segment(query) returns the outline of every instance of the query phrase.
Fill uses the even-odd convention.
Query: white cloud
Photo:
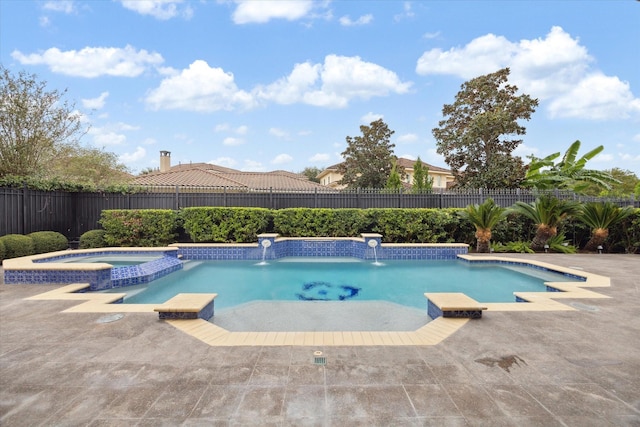
[[[265,23],[273,19],[285,19],[291,21],[300,19],[308,15],[314,9],[314,2],[310,0],[263,0],[259,1],[247,0],[236,0],[237,7],[232,16],[233,21],[237,24],[260,23]]]
[[[339,21],[342,26],[359,26],[368,24],[372,22],[373,20],[373,15],[369,14],[361,16],[356,20],[351,20],[351,18],[347,15],[340,18]]]
[[[254,90],[254,94],[258,98],[282,104],[290,104],[299,102],[320,107],[343,108],[347,106],[352,99],[362,99],[366,100],[376,96],[386,96],[392,93],[402,94],[408,92],[412,84],[411,82],[401,82],[397,74],[376,64],[364,61],[358,56],[351,57],[327,55],[323,64],[312,64],[308,62],[295,65],[290,75],[275,82],[265,87],[259,87]]]
[[[252,160],[250,159],[245,159],[244,161],[244,165],[241,169],[242,171],[253,172],[263,172],[267,169],[263,166],[261,162]]]
[[[135,77],[141,74],[149,67],[161,64],[164,60],[159,53],[137,50],[128,44],[125,48],[87,47],[80,50],[61,51],[57,48],[51,48],[41,53],[25,54],[17,50],[13,51],[11,56],[23,65],[46,65],[54,72],[72,76],[92,78],[104,75],[123,77]]]
[[[88,133],[93,136],[93,142],[95,146],[101,147],[106,146],[121,145],[126,142],[126,136],[120,133],[115,132],[111,131],[105,131],[101,129],[95,128],[91,128]]]
[[[289,138],[289,134],[287,131],[277,128],[270,128],[268,133],[279,138],[281,138],[285,139]]]
[[[287,154],[282,153],[276,156],[271,162],[272,164],[276,165],[280,165],[289,163],[293,161],[293,157]]]
[[[600,153],[591,160],[595,163],[609,163],[613,161],[614,159],[614,155],[610,154],[608,154]]]
[[[317,153],[312,156],[309,159],[310,162],[326,163],[331,159],[330,155],[325,153]]]
[[[41,6],[45,10],[64,13],[69,14],[75,13],[76,9],[73,1],[69,0],[57,0],[53,1],[47,1]]]
[[[409,19],[415,17],[415,13],[413,12],[411,2],[407,1],[406,0],[403,4],[403,12],[394,16],[394,21],[398,22],[404,19]]]
[[[165,79],[161,82],[160,86],[149,93],[145,101],[153,110],[174,109],[202,112],[212,112],[222,110],[233,110],[237,108],[248,108],[254,105],[254,101],[251,95],[237,88],[232,73],[228,73],[220,68],[211,68],[205,61],[197,60],[179,74]]]
[[[227,123],[221,123],[223,124],[218,124],[214,129],[215,132],[228,132],[233,133],[239,135],[246,135],[248,131],[248,126],[244,125],[238,126],[237,128],[233,128]]]
[[[226,167],[233,168],[237,163],[237,161],[232,158],[228,157],[219,157],[215,159],[208,162],[208,163]]]
[[[244,144],[245,142],[243,139],[239,138],[232,137],[228,137],[223,140],[223,144],[227,146],[238,146]]]
[[[433,39],[438,38],[441,34],[440,30],[436,32],[428,32],[424,34],[423,33],[423,38],[426,39]]]
[[[188,19],[192,17],[193,11],[188,4],[183,8],[177,6],[184,2],[184,0],[119,0],[123,7],[143,15],[149,15],[160,20],[167,20],[180,15],[185,18]]]
[[[135,151],[136,152],[130,153],[126,153],[122,154],[119,158],[121,162],[125,163],[132,163],[138,161],[142,159],[146,156],[146,150],[142,147],[138,146]]]
[[[83,99],[81,100],[82,104],[85,108],[98,110],[103,108],[106,102],[106,98],[109,96],[109,92],[102,92],[100,96],[96,98],[87,99]]]
[[[383,118],[385,117],[381,114],[370,112],[368,112],[368,113],[361,117],[360,120],[361,123],[368,125],[373,122]]]
[[[397,142],[400,143],[413,143],[417,141],[419,137],[415,134],[409,133],[411,134],[406,134],[398,136],[397,138]]]
[[[588,119],[626,118],[640,114],[640,99],[633,96],[628,83],[621,81],[618,77],[605,76],[602,72],[591,70],[590,66],[593,61],[586,48],[580,45],[578,38],[573,38],[560,27],[554,26],[544,38],[512,42],[501,36],[489,34],[476,38],[463,47],[452,48],[447,51],[432,49],[424,53],[417,61],[416,72],[421,75],[438,74],[452,74],[467,80],[509,66],[511,71],[510,82],[518,86],[520,90],[542,100],[548,101],[549,114],[553,117],[570,117]]]
[[[532,155],[538,157],[539,157],[539,149],[535,147],[531,147],[526,145],[527,144],[521,144],[513,150],[512,155],[515,156],[521,157],[525,163],[528,163],[527,156]]]
[[[149,137],[150,138],[146,138],[143,140],[143,144],[148,145],[155,145],[157,142],[157,140],[153,138]]]
[[[549,108],[552,117],[567,117],[586,118],[595,120],[627,118],[634,114],[640,116],[640,98],[634,98],[628,83],[620,81],[618,77],[610,77],[599,73],[595,73],[583,78],[570,90],[551,101]]]

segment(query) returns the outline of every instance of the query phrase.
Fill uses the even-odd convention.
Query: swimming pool
[[[576,281],[576,278],[546,270],[529,268],[524,266],[489,263],[474,264],[459,260],[434,260],[424,261],[390,260],[380,263],[352,258],[284,258],[263,264],[252,261],[191,261],[184,264],[184,268],[149,284],[128,289],[124,303],[137,304],[161,303],[180,293],[217,293],[216,309],[222,309],[256,301],[386,301],[421,309],[425,306],[424,292],[461,292],[480,302],[515,302],[513,292],[546,292],[545,282],[557,282]]]

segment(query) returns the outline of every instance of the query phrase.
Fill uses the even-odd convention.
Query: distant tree
[[[640,179],[636,174],[631,171],[618,168],[612,168],[612,169],[602,171],[608,174],[618,181],[610,184],[611,188],[607,190],[596,184],[591,184],[584,190],[584,194],[593,196],[610,197],[629,197],[634,195],[636,186],[640,183]]]
[[[350,188],[384,188],[391,172],[392,163],[395,158],[393,151],[395,144],[390,143],[390,139],[394,132],[380,119],[368,125],[359,126],[363,136],[351,137],[347,135],[346,139],[348,146],[342,154],[344,161],[338,167],[338,171],[344,177],[338,182]],[[402,177],[405,171],[399,167],[398,172]]]
[[[62,144],[74,144],[85,132],[81,120],[80,114],[75,111],[74,105],[63,99],[66,90],[62,92],[56,90],[46,91],[46,82],[37,80],[35,75],[28,74],[24,71],[14,75],[7,69],[0,65],[0,177],[11,175],[36,177],[44,175],[50,162]]]
[[[581,145],[580,141],[576,140],[566,151],[560,162],[554,163],[555,159],[561,155],[559,151],[542,159],[531,156],[523,186],[541,189],[566,189],[579,193],[583,193],[591,186],[610,191],[613,183],[621,183],[609,173],[605,171],[586,169],[586,163],[604,150],[604,146],[599,146],[577,159],[577,155]]]
[[[395,160],[392,163],[392,168],[387,181],[385,188],[389,189],[398,190],[402,188],[402,181],[397,169],[397,164]]]
[[[323,171],[319,168],[314,166],[312,167],[305,167],[301,174],[305,175],[310,181],[318,183],[321,181],[316,177]]]
[[[100,188],[127,183],[131,178],[127,167],[120,162],[116,154],[95,148],[81,146],[77,144],[65,144],[57,150],[48,167],[46,174],[48,178],[55,178],[59,180],[89,186],[94,186]]]
[[[433,178],[428,175],[429,168],[421,162],[420,157],[418,157],[413,167],[414,174],[413,175],[412,192],[417,193],[427,192],[432,190],[433,184]]]
[[[525,94],[517,96],[518,87],[507,84],[510,68],[505,68],[496,72],[475,78],[463,84],[453,103],[444,105],[442,112],[444,117],[432,131],[436,141],[438,153],[444,156],[455,177],[456,185],[465,188],[514,188],[519,186],[525,175],[525,168],[521,158],[512,156],[512,152],[522,143],[522,139],[511,139],[516,135],[524,135],[526,131],[525,127],[519,124],[518,120],[529,120],[539,101]]]
[[[142,169],[139,174],[140,175],[146,175],[157,171],[158,169],[152,167],[149,167]]]

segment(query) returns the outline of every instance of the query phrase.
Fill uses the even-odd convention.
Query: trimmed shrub
[[[1,239],[0,242],[0,264],[4,258],[5,260],[6,254],[6,249],[4,244]]]
[[[272,211],[264,208],[231,208],[209,207],[192,207],[181,210],[179,215],[185,232],[189,235],[193,242],[199,243],[210,242],[227,242],[248,243],[257,241],[257,235],[268,231],[272,220]]]
[[[28,235],[33,240],[34,246],[34,253],[37,254],[64,250],[68,249],[68,240],[63,234],[52,231],[41,231],[28,234]]]
[[[275,210],[273,216],[274,232],[286,237],[324,236],[329,237],[354,237],[363,232],[369,231],[371,224],[371,217],[366,210],[356,209],[294,208]]]
[[[33,240],[29,237],[24,235],[14,234],[11,234],[0,237],[0,240],[4,245],[6,253],[6,258],[4,259],[14,258],[32,255],[34,254],[34,245]]]
[[[104,237],[105,231],[101,229],[93,229],[95,230],[90,230],[84,233],[80,236],[79,247],[80,249],[84,249],[97,248],[107,247]]]
[[[105,231],[104,239],[107,246],[122,246],[126,247],[137,246],[148,246],[152,247],[165,246],[176,241],[178,222],[177,213],[171,210],[151,209],[144,210],[107,210],[103,211],[99,222]]]

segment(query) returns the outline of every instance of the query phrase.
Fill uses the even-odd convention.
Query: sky
[[[361,135],[360,127],[381,118],[393,132],[394,154],[447,168],[444,158],[437,154],[432,130],[442,118],[442,107],[453,102],[464,81],[510,67],[509,82],[540,102],[530,120],[521,122],[528,129],[514,155],[543,157],[559,151],[563,154],[576,139],[582,142],[579,156],[602,144],[605,150],[586,165],[591,169],[623,168],[640,176],[640,2],[631,0],[593,1],[489,1],[241,0],[128,0],[54,1],[0,0],[0,63],[14,73],[25,71],[46,82],[49,90],[67,90],[65,98],[74,104],[88,130],[81,143],[112,152],[134,173],[159,166],[159,151],[171,151],[171,163],[207,162],[244,171],[301,171],[307,167],[323,168],[341,162],[347,138]]]

